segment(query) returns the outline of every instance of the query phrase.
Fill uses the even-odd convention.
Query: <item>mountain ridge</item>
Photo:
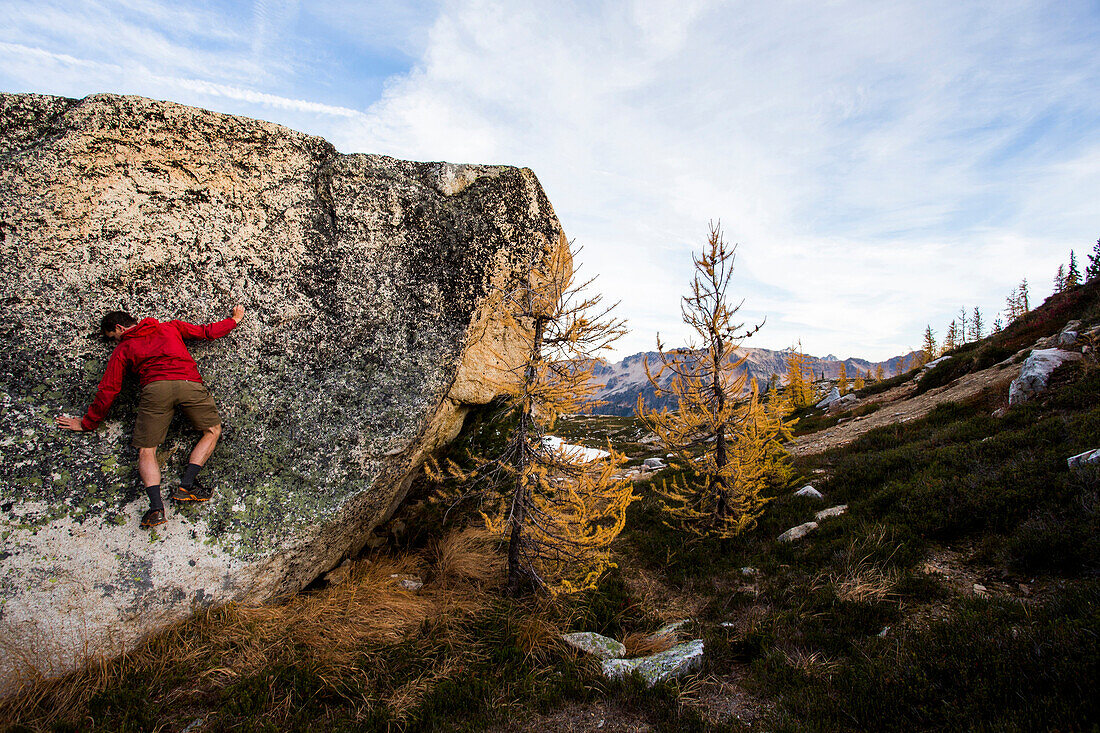
[[[639,396],[643,397],[647,405],[656,409],[672,405],[673,396],[656,397],[656,391],[646,375],[644,366],[647,358],[652,368],[659,363],[659,351],[647,351],[630,355],[613,364],[600,359],[593,368],[594,378],[603,385],[587,403],[594,414],[621,415],[633,414]],[[914,358],[920,351],[913,351],[881,361],[874,361],[853,357],[841,359],[832,354],[822,357],[805,354],[807,371],[813,374],[814,381],[837,379],[842,363],[850,380],[855,379],[857,370],[864,375],[869,371],[873,372],[881,365],[886,378],[899,372],[902,362]],[[754,379],[764,388],[774,373],[779,376],[781,385],[786,383],[786,360],[792,349],[775,350],[759,347],[742,347],[733,352],[738,356],[746,356],[744,368],[748,374],[747,383]],[[662,386],[672,379],[670,375],[661,379]]]

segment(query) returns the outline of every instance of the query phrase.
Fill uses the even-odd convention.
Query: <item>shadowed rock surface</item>
[[[0,678],[10,681],[24,657],[46,671],[64,669],[86,652],[111,652],[196,606],[234,599],[259,601],[297,590],[359,548],[369,531],[397,507],[425,453],[458,433],[467,405],[487,402],[499,389],[499,370],[517,349],[485,298],[528,267],[549,245],[563,239],[560,224],[530,169],[406,162],[378,155],[342,155],[325,141],[277,125],[143,98],[98,95],[79,100],[33,95],[0,95],[0,344],[0,631],[7,643]],[[201,323],[223,319],[237,301],[248,309],[244,322],[225,339],[188,344],[222,413],[225,434],[203,477],[217,488],[212,502],[196,507],[169,506],[169,521],[149,536],[136,527],[146,503],[129,444],[137,395],[136,383],[126,386],[97,434],[73,434],[53,426],[60,412],[81,415],[90,402],[111,350],[94,332],[106,310]],[[169,495],[197,435],[178,416],[163,447],[165,493]]]

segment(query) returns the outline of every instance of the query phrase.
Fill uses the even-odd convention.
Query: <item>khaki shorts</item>
[[[132,443],[135,448],[149,448],[159,446],[164,440],[176,406],[180,407],[197,431],[221,425],[221,419],[214,402],[206,387],[200,383],[182,380],[162,380],[149,383],[142,390],[138,406]]]

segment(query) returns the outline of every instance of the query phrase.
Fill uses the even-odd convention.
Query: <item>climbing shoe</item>
[[[140,524],[140,528],[147,529],[166,523],[165,513],[163,509],[149,509],[143,516]]]
[[[178,486],[173,493],[172,498],[177,501],[193,501],[204,502],[209,500],[212,495],[212,490],[203,486],[196,480],[190,487]]]

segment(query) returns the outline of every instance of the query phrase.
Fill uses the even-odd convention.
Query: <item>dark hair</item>
[[[106,314],[101,320],[100,329],[101,334],[106,337],[110,332],[115,330],[118,326],[127,327],[133,326],[138,323],[129,313],[122,311],[113,311]]]

